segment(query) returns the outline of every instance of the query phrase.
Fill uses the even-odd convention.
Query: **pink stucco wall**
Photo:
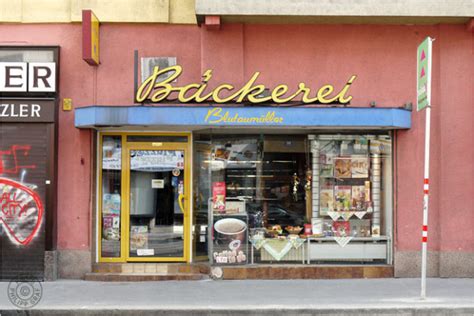
[[[407,102],[416,103],[416,46],[428,35],[435,37],[433,71],[433,96],[430,225],[430,250],[474,252],[474,215],[471,198],[474,192],[474,148],[472,144],[474,111],[472,82],[474,66],[473,51],[473,34],[467,31],[464,25],[413,26],[302,25],[223,25],[221,30],[211,31],[195,26],[105,24],[101,26],[101,65],[97,68],[90,67],[81,58],[81,25],[66,24],[62,25],[0,25],[0,45],[59,45],[61,49],[60,96],[73,99],[75,107],[97,104],[102,105],[130,105],[133,101],[133,52],[136,48],[141,56],[176,56],[184,71],[179,83],[199,81],[201,72],[208,68],[214,69],[213,81],[240,84],[255,71],[261,71],[260,82],[272,86],[283,82],[295,87],[300,81],[315,87],[327,83],[342,86],[352,74],[359,76],[349,91],[353,96],[352,106],[368,106],[371,101],[377,102],[377,106],[401,106]],[[58,248],[63,249],[90,249],[92,203],[91,198],[91,132],[74,128],[74,112],[60,112],[59,132],[58,235]],[[395,250],[419,250],[421,236],[424,122],[424,114],[413,112],[411,130],[397,132],[396,183]]]

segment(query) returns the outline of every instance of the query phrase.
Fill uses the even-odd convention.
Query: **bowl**
[[[297,227],[285,228],[285,229],[289,234],[294,235],[298,235],[303,229],[303,227],[301,227],[295,226]]]

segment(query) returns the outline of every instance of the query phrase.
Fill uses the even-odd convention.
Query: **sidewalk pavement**
[[[169,316],[180,315],[283,315],[287,316],[300,315],[474,315],[474,279],[427,279],[427,299],[423,301],[419,299],[420,287],[420,279],[352,279],[350,280],[284,280],[198,281],[126,282],[95,282],[75,280],[63,280],[42,283],[43,295],[38,305],[31,309],[21,311],[13,306],[7,296],[8,282],[0,282],[0,315],[165,315]]]

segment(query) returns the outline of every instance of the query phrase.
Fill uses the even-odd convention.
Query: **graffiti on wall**
[[[31,149],[31,145],[13,145],[5,150],[0,150],[0,175],[5,176],[0,178],[0,223],[9,238],[14,244],[21,245],[27,245],[34,239],[38,232],[42,221],[44,209],[42,202],[36,190],[37,186],[32,184],[28,184],[23,182],[28,170],[37,168],[35,164],[26,163]],[[12,177],[19,178],[19,181],[12,179]]]
[[[40,198],[37,193],[33,191],[33,188],[10,179],[4,178],[0,178],[0,223],[4,228],[11,241],[17,244],[26,245],[30,243],[36,235],[41,225],[44,209]]]
[[[23,164],[24,158],[28,157],[31,147],[30,145],[12,145],[9,149],[5,150],[0,150],[0,174],[14,175],[18,175],[21,170],[31,169],[35,169],[37,165],[27,164]],[[5,161],[10,162],[8,167]]]

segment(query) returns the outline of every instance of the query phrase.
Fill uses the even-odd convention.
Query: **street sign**
[[[428,106],[431,106],[431,76],[432,54],[432,44],[433,38],[428,37],[418,46],[417,53],[417,111],[421,110]]]
[[[421,299],[426,299],[427,256],[428,228],[429,200],[429,188],[430,184],[429,180],[430,134],[431,112],[431,77],[432,55],[432,45],[433,39],[428,37],[418,46],[417,53],[417,111],[420,111],[426,108],[425,113],[425,136],[424,169],[423,192],[423,209],[422,232],[422,252],[421,275]]]

